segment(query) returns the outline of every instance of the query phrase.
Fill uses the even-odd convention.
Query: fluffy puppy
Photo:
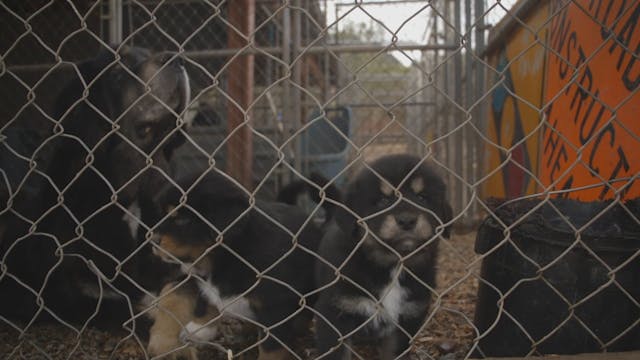
[[[285,204],[259,201],[253,202],[242,188],[222,174],[213,170],[202,178],[192,178],[179,181],[180,188],[188,190],[186,194],[172,186],[162,192],[158,201],[166,215],[157,228],[154,253],[165,261],[180,264],[184,273],[196,278],[198,289],[209,305],[216,307],[221,314],[246,320],[259,326],[266,332],[259,346],[259,359],[285,359],[293,356],[284,345],[291,346],[300,320],[311,321],[311,314],[308,308],[311,299],[305,296],[314,289],[313,277],[315,254],[321,235],[319,231],[297,208]],[[203,329],[198,324],[189,322],[183,331],[183,337],[199,341],[210,341],[215,331]]]
[[[56,129],[32,154],[37,159],[50,159],[39,163],[34,171],[28,171],[22,181],[39,183],[37,194],[21,197],[25,189],[18,187],[10,210],[22,213],[9,224],[0,244],[0,257],[5,261],[0,279],[0,316],[24,323],[36,320],[97,325],[103,327],[119,327],[136,319],[130,308],[150,292],[160,290],[163,278],[160,263],[139,235],[140,223],[154,224],[158,220],[151,204],[152,193],[165,178],[162,172],[167,172],[173,151],[184,139],[176,130],[178,119],[190,102],[189,80],[181,58],[173,53],[153,53],[146,49],[122,45],[112,49],[105,49],[92,58],[75,65],[67,84],[62,84],[55,106]],[[152,276],[148,276],[148,268],[156,269]],[[33,224],[37,224],[37,231],[28,230]]]
[[[351,340],[355,338],[377,342],[381,359],[407,358],[411,340],[420,329],[428,312],[435,276],[434,264],[437,256],[437,242],[440,237],[448,237],[452,211],[445,197],[446,189],[443,180],[419,158],[411,155],[394,155],[380,158],[368,168],[363,169],[347,187],[345,202],[346,208],[337,212],[335,222],[326,232],[321,242],[316,272],[318,287],[322,289],[316,307],[316,337],[319,359],[349,359],[351,355]]]

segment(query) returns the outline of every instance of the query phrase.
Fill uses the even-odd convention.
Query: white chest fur
[[[221,313],[227,315],[243,319],[246,318],[255,320],[255,315],[250,307],[248,299],[237,295],[226,297],[222,297],[218,288],[210,282],[199,282],[200,291],[210,304],[216,306]]]
[[[376,295],[381,300],[377,301],[368,297],[344,298],[338,300],[338,306],[347,312],[355,313],[366,317],[370,319],[369,326],[379,331],[384,331],[393,329],[395,324],[397,324],[401,316],[415,313],[419,309],[419,304],[407,301],[409,294],[409,290],[401,285],[400,280],[400,276],[396,276],[395,269],[391,274],[391,279],[387,285]]]
[[[398,277],[394,277],[390,283],[383,289],[379,295],[382,300],[382,305],[384,310],[391,320],[397,322],[403,311],[405,301],[409,294],[407,289],[401,286],[400,282]]]

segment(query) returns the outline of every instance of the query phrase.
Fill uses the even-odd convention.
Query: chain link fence
[[[171,0],[36,1],[0,0],[0,253],[0,354],[7,359],[185,358],[332,359],[322,339],[335,339],[333,350],[349,352],[351,358],[459,359],[640,350],[640,209],[639,160],[633,153],[640,142],[639,103],[640,2],[624,0],[500,1]],[[382,218],[398,227],[423,222],[423,244],[405,254],[383,232]],[[364,318],[350,328],[342,317],[326,311],[328,294],[347,283],[359,295],[340,302],[343,312]],[[327,244],[343,235],[340,220],[352,216],[356,244],[337,264]],[[370,246],[394,255],[392,265],[354,270],[359,254]],[[403,171],[401,156],[389,172],[377,160],[393,154],[412,154],[418,161]],[[363,207],[355,199],[382,192],[388,198]],[[235,243],[237,228],[256,232],[243,246]],[[286,199],[298,209],[279,207],[292,187],[302,198]],[[244,281],[248,285],[228,298],[225,292]],[[322,282],[322,266],[330,267],[330,284]],[[291,307],[283,317],[272,319],[284,303]],[[203,232],[210,243],[193,241]],[[374,188],[366,187],[367,178],[377,179]],[[413,221],[399,218],[418,213]],[[323,337],[330,327],[337,335]]]

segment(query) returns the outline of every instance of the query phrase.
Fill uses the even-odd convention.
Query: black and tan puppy
[[[188,190],[186,196],[178,188],[171,186],[162,193],[158,202],[166,212],[166,216],[158,226],[155,253],[167,262],[179,263],[185,273],[196,278],[201,295],[224,316],[230,316],[246,320],[261,327],[266,335],[260,346],[259,359],[285,359],[293,356],[282,344],[290,346],[296,335],[297,326],[302,319],[311,319],[308,307],[311,299],[305,295],[314,290],[313,271],[315,255],[321,234],[297,208],[285,204],[256,201],[253,206],[247,193],[223,174],[214,169],[201,179],[193,178],[179,181],[180,188]],[[185,327],[186,337],[200,341],[210,341],[215,331],[190,321]],[[151,337],[157,336],[152,332]]]
[[[371,340],[377,343],[381,359],[406,358],[410,347],[410,341],[420,329],[427,315],[435,279],[435,265],[438,238],[449,236],[448,226],[453,214],[446,199],[445,183],[419,158],[409,155],[393,155],[379,159],[368,168],[363,169],[347,187],[345,204],[349,211],[342,209],[336,213],[336,223],[324,234],[318,254],[325,260],[317,262],[317,287],[324,287],[317,302],[316,335],[319,359],[349,359],[351,355],[351,339]]]
[[[163,284],[158,259],[152,255],[149,246],[143,247],[137,229],[142,221],[153,225],[157,220],[151,201],[154,191],[164,178],[162,172],[168,171],[171,154],[183,139],[176,132],[178,120],[190,102],[189,81],[181,58],[174,53],[153,53],[146,49],[122,45],[114,48],[104,49],[93,58],[74,65],[68,84],[63,84],[54,109],[56,126],[50,136],[34,153],[34,158],[50,158],[46,166],[39,162],[35,171],[26,173],[43,184],[28,204],[14,204],[10,210],[21,212],[22,216],[7,226],[0,248],[0,256],[8,261],[0,279],[0,315],[26,323],[33,320],[61,320],[75,324],[113,325],[119,327],[126,321],[135,318],[130,308],[151,291],[158,291]],[[156,268],[152,276],[148,276],[150,268]]]

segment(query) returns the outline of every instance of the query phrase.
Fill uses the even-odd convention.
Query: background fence
[[[257,1],[255,5],[255,43],[249,52],[255,56],[255,70],[252,97],[258,101],[252,108],[253,127],[273,139],[286,138],[319,113],[319,109],[332,109],[348,106],[351,110],[350,128],[353,144],[358,148],[375,138],[363,151],[372,157],[390,150],[424,153],[430,146],[448,167],[469,180],[480,167],[472,149],[479,143],[478,137],[469,135],[467,125],[455,131],[473,111],[481,112],[480,106],[471,107],[481,90],[486,69],[478,56],[484,49],[487,16],[473,17],[474,13],[491,15],[492,22],[500,17],[504,5],[495,5],[487,11],[483,2],[373,2],[354,7],[352,3],[304,1],[287,6],[271,1]],[[193,89],[198,98],[192,106],[193,112],[203,109],[193,132],[208,150],[213,150],[226,131],[228,102],[220,92],[237,75],[222,67],[238,51],[229,47],[229,26],[224,13],[224,3],[193,1],[125,1],[90,3],[72,6],[64,2],[52,3],[7,4],[5,48],[10,50],[4,60],[12,73],[35,82],[42,79],[38,101],[44,109],[49,108],[55,96],[56,76],[64,71],[62,65],[56,65],[55,53],[66,61],[85,59],[96,53],[101,45],[99,39],[107,43],[126,43],[159,51],[183,51],[187,58]],[[5,120],[18,116],[35,123],[43,115],[16,111],[24,105],[23,96],[13,95],[17,80],[10,76],[4,76],[7,103]],[[268,154],[257,155],[263,147],[258,142],[253,169],[255,184],[272,166]],[[470,180],[468,184],[452,180],[458,190],[452,192],[456,209],[463,209],[471,198]],[[294,141],[291,159],[300,170],[303,149]],[[86,30],[76,31],[80,24],[77,13],[84,14]],[[392,10],[391,24],[380,16]],[[24,31],[25,23],[32,25],[34,36]],[[351,160],[358,151],[349,145],[348,155]],[[29,83],[17,87],[27,91]],[[291,78],[281,81],[290,71]],[[217,80],[221,86],[210,87]],[[437,135],[452,132],[452,136]],[[32,126],[40,130],[46,126]],[[226,158],[221,151],[218,158]]]
[[[587,333],[588,351],[635,348],[624,344],[640,343],[640,324],[638,209],[624,202],[638,196],[640,161],[632,154],[640,139],[640,127],[635,119],[638,110],[638,57],[640,30],[635,29],[640,11],[639,1],[580,1],[390,0],[386,1],[270,0],[173,0],[38,1],[4,0],[0,4],[0,132],[6,204],[1,216],[20,213],[16,189],[25,188],[31,160],[47,164],[52,154],[36,150],[56,132],[56,119],[51,115],[62,84],[74,73],[71,64],[92,57],[108,44],[120,43],[181,54],[190,79],[192,100],[182,116],[190,123],[189,139],[173,156],[170,169],[175,175],[216,165],[262,198],[272,199],[283,184],[316,170],[342,186],[362,164],[386,154],[406,152],[428,157],[445,178],[459,234],[441,245],[435,315],[416,339],[415,357],[465,359],[484,345],[499,347],[491,329],[509,327],[489,317],[477,320],[476,302],[484,307],[501,306],[511,295],[537,280],[561,298],[556,305],[569,309],[543,325],[520,317],[518,305],[498,311],[523,333],[525,354],[545,353],[545,341],[564,334],[564,323],[573,323]],[[73,357],[74,350],[86,355],[142,356],[139,347],[107,333],[75,332],[48,340],[52,327],[26,329],[0,317],[6,328],[0,353],[13,357]],[[551,218],[536,224],[538,230],[562,223],[559,231],[570,236],[558,253],[543,261],[534,257],[519,241],[530,237],[519,227],[530,218]],[[580,306],[610,290],[627,305],[616,315],[628,319],[602,334],[599,321],[581,313]],[[507,259],[531,263],[520,278],[500,285],[489,265],[481,271],[480,262],[492,260],[492,254],[501,254],[497,262],[511,269]],[[631,237],[635,240],[616,247],[622,255],[611,260],[589,238]],[[572,214],[579,206],[554,204],[552,198],[610,202],[590,210],[586,219]],[[577,271],[592,272],[582,260],[566,260],[577,250],[599,267],[597,285],[584,285]],[[490,199],[542,199],[543,206],[511,207]],[[551,279],[554,265],[563,266],[581,280],[563,282]],[[598,218],[625,218],[618,230],[599,226]],[[485,239],[473,250],[476,231],[484,219]],[[494,289],[501,296],[478,302],[477,297]],[[588,289],[575,296],[565,294],[581,286]],[[12,224],[2,219],[0,237]],[[6,265],[0,279],[7,278]]]

